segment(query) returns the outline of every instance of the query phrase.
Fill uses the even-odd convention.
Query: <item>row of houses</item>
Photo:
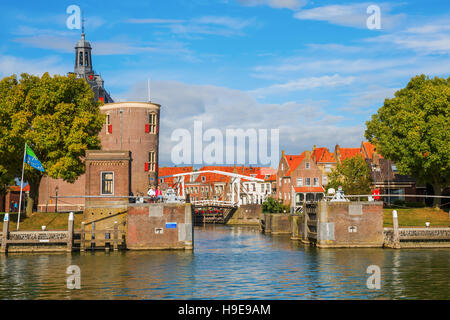
[[[160,167],[158,171],[160,189],[165,193],[168,189],[180,184],[181,180],[177,177],[170,177],[176,174],[193,173],[185,178],[183,182],[186,195],[188,195],[191,201],[213,200],[226,201],[231,201],[233,198],[233,191],[237,197],[236,189],[236,185],[233,185],[233,177],[216,173],[203,171],[218,171],[236,174],[249,177],[249,179],[242,178],[239,187],[242,204],[261,204],[269,197],[273,195],[272,187],[275,180],[276,169],[268,167],[232,166],[204,166],[195,171],[193,167]],[[261,181],[251,181],[250,178],[255,178]]]
[[[176,167],[161,167],[157,169],[158,184],[163,193],[181,181],[178,177],[171,177],[175,174],[187,174],[183,180],[185,193],[190,197],[191,201],[211,200],[232,201],[238,201],[242,204],[261,204],[269,197],[277,199],[294,208],[304,201],[318,201],[324,197],[326,187],[329,182],[329,175],[337,165],[346,159],[360,155],[364,158],[370,169],[374,189],[379,189],[381,193],[391,195],[382,200],[391,203],[398,199],[410,201],[423,201],[421,198],[417,199],[413,197],[404,198],[404,195],[422,195],[427,193],[426,187],[418,185],[411,177],[398,174],[395,164],[379,155],[372,144],[368,142],[362,142],[359,148],[342,148],[337,144],[332,152],[324,147],[316,147],[298,154],[287,154],[283,151],[277,168],[265,167],[237,166],[205,166],[195,170],[192,166]],[[17,208],[20,188],[14,185],[6,196],[0,196],[0,212],[6,211],[15,212]],[[238,189],[235,179],[230,176],[214,173],[209,171],[219,171],[241,175]],[[44,211],[50,210],[44,207]]]
[[[164,192],[179,182],[178,178],[166,177],[181,173],[193,173],[184,180],[185,190],[192,201],[209,200],[231,200],[233,191],[232,184],[232,177],[211,173],[195,173],[214,170],[238,174],[260,179],[259,182],[242,180],[241,199],[241,204],[260,204],[270,197],[277,199],[294,208],[305,201],[318,201],[324,197],[326,186],[329,181],[329,175],[336,166],[346,159],[360,155],[364,158],[370,169],[373,183],[373,189],[379,189],[381,194],[391,195],[382,200],[392,203],[396,200],[405,200],[404,195],[421,194],[426,194],[426,186],[418,186],[411,177],[398,174],[395,164],[389,160],[383,158],[371,143],[362,141],[359,148],[342,148],[337,144],[332,152],[327,148],[314,146],[312,150],[305,151],[300,154],[286,154],[283,150],[277,169],[266,167],[224,166],[205,166],[196,170],[191,166],[183,167],[161,167],[158,172],[160,189]],[[406,201],[422,201],[415,198],[407,198]]]
[[[326,186],[329,181],[329,174],[340,163],[346,159],[361,155],[366,162],[369,168],[372,179],[373,189],[378,189],[381,194],[389,194],[389,197],[384,197],[383,201],[392,203],[396,200],[405,200],[404,195],[425,194],[426,190],[425,186],[417,186],[415,180],[408,176],[398,174],[395,164],[391,161],[383,158],[380,154],[376,152],[374,145],[368,142],[363,141],[359,148],[342,148],[338,145],[335,146],[334,152],[330,152],[327,148],[321,147],[322,148],[313,147],[312,151],[305,151],[299,155],[289,155],[282,152],[277,174],[276,198],[284,203],[293,207],[300,206],[303,201],[318,201],[323,198]],[[419,201],[421,200],[410,196],[406,201]]]

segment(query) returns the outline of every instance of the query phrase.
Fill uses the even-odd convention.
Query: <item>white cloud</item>
[[[422,54],[450,54],[450,27],[448,24],[448,19],[442,19],[433,23],[415,27],[411,27],[407,29],[390,34],[367,39],[366,42],[389,44],[396,46],[397,48],[410,49]]]
[[[370,59],[347,58],[345,59],[312,59],[306,56],[298,56],[285,59],[280,64],[257,66],[254,69],[257,75],[290,74],[300,72],[307,74],[339,73],[346,74],[366,73],[366,72],[383,70],[405,66],[414,66],[417,62],[417,58],[413,57],[406,58],[386,59],[388,58]]]
[[[341,116],[333,115],[323,109],[327,102],[319,101],[306,103],[288,102],[281,104],[261,104],[247,92],[209,85],[193,85],[175,81],[153,81],[151,89],[153,102],[161,104],[160,158],[162,164],[170,164],[171,149],[178,143],[170,141],[171,133],[178,128],[184,128],[190,130],[191,134],[194,120],[203,120],[203,130],[210,128],[218,128],[224,133],[226,128],[241,128],[245,130],[251,128],[280,129],[280,148],[292,153],[299,153],[307,149],[311,149],[313,144],[322,145],[333,148],[335,143],[339,143],[357,147],[363,137],[364,125],[343,126],[339,123],[345,119]],[[147,101],[147,85],[145,81],[137,83],[127,92],[122,95],[122,101]]]
[[[354,80],[356,78],[352,76],[348,77],[343,77],[337,74],[331,76],[327,75],[319,77],[314,77],[302,78],[279,84],[275,84],[264,88],[260,88],[250,91],[254,94],[258,96],[264,96],[273,94],[277,94],[287,92],[314,89],[322,87],[328,87],[343,86],[351,84]]]
[[[126,20],[126,22],[134,24],[164,24],[181,23],[185,22],[185,20],[175,19],[163,19],[151,18],[148,18],[144,19],[130,19]]]
[[[331,5],[302,10],[294,14],[294,17],[301,20],[307,20],[326,21],[329,23],[344,26],[360,28],[367,28],[366,21],[369,16],[366,11],[369,5],[374,4],[368,2],[366,3],[361,3],[345,5]],[[392,8],[390,4],[384,3],[379,4],[381,11],[381,29],[391,29],[402,21],[405,16],[404,14],[397,14],[395,15],[389,14]]]
[[[52,75],[56,74],[65,75],[70,70],[71,66],[63,63],[61,58],[56,56],[52,56],[36,59],[26,59],[10,56],[4,55],[0,55],[0,76],[2,77],[9,76],[13,74],[18,74],[25,73],[37,75],[41,76],[43,73],[48,72]]]
[[[298,9],[305,5],[308,1],[306,0],[238,0],[239,3],[243,5],[252,6],[266,5],[271,7],[274,8],[285,8],[293,10]]]
[[[172,19],[157,19],[153,18],[145,19],[129,19],[125,22],[137,24],[158,24],[162,27],[168,28],[172,33],[180,35],[202,34],[228,36],[239,35],[243,35],[243,29],[255,23],[255,19],[243,19],[226,16],[204,16],[200,17],[194,18],[188,20]]]

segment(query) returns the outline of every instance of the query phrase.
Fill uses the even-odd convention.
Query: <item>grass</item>
[[[46,230],[67,230],[69,213],[43,213],[35,212],[30,216],[20,219],[20,231],[31,230],[42,230],[42,226],[46,225]],[[81,223],[83,220],[83,213],[74,214],[74,229],[81,229]],[[10,226],[9,224],[10,231],[15,231],[17,228],[17,215],[17,213],[10,214]],[[0,230],[4,229],[3,228],[3,220],[4,214],[0,214],[1,221],[0,222],[1,225]]]
[[[450,220],[449,213],[445,211],[441,210],[437,210],[433,208],[400,208],[396,209],[398,214],[399,227],[425,227],[425,222],[430,222],[430,226],[439,227],[450,227]],[[384,227],[393,227],[392,211],[395,209],[383,209],[384,220]]]

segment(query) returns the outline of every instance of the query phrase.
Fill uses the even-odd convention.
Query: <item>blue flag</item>
[[[32,167],[42,172],[44,172],[45,171],[42,165],[35,154],[32,150],[28,145],[26,145],[26,149],[25,162],[26,163]]]

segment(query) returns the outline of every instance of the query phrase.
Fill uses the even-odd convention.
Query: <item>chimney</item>
[[[340,161],[340,146],[337,144],[336,143],[335,149],[334,156],[337,162],[339,163]]]
[[[306,151],[305,152],[305,159],[309,160],[310,159],[311,159],[312,152],[308,150]]]

